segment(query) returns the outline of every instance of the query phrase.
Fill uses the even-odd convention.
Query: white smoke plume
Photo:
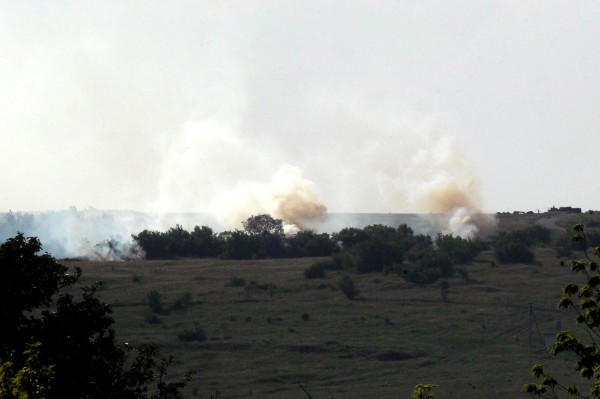
[[[466,162],[466,157],[455,144],[454,140],[450,137],[442,137],[433,143],[432,147],[419,151],[412,160],[406,176],[413,198],[421,207],[424,211],[443,215],[444,224],[441,229],[442,233],[451,234],[465,238],[487,238],[492,234],[497,224],[495,217],[482,211],[479,206],[478,186],[475,174]]]
[[[327,207],[319,200],[312,182],[303,177],[300,169],[289,165],[283,165],[271,178],[269,182],[240,182],[234,190],[222,194],[219,202],[221,206],[217,209],[217,213],[226,225],[238,225],[247,218],[257,214],[266,213],[283,220],[286,234],[293,234],[299,230],[316,227],[327,218]]]

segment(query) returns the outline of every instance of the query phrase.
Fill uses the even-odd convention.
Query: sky
[[[332,212],[435,212],[448,210],[445,201],[486,211],[545,210],[554,205],[600,209],[597,173],[600,168],[600,3],[593,1],[270,1],[62,1],[40,2],[0,1],[0,211],[45,211],[71,207],[156,212],[202,212],[246,215],[272,210],[293,200]]]

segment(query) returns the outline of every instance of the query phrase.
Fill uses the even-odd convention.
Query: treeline
[[[285,236],[283,228],[283,222],[268,215],[257,215],[249,218],[243,222],[244,230],[227,231],[216,234],[209,226],[196,226],[192,231],[188,231],[177,225],[164,232],[145,230],[136,235],[132,235],[133,239],[144,249],[147,259],[159,259],[181,257],[219,257],[229,259],[253,259],[299,257],[313,257],[328,256],[336,252],[338,247],[334,239],[328,233],[318,233],[308,230],[299,232],[292,236]]]
[[[204,226],[188,231],[177,225],[164,232],[145,230],[133,237],[145,252],[147,259],[158,259],[182,257],[217,257],[235,260],[296,257],[330,257],[316,262],[305,273],[306,278],[318,278],[324,276],[326,270],[332,269],[353,271],[359,273],[381,272],[385,273],[394,272],[415,283],[426,284],[452,276],[457,269],[465,276],[469,275],[463,266],[455,269],[455,265],[465,265],[473,261],[482,250],[491,249],[495,260],[502,264],[520,263],[531,264],[536,263],[533,247],[548,246],[554,248],[559,256],[565,256],[578,247],[560,234],[554,234],[547,228],[536,225],[497,234],[490,240],[468,239],[440,233],[434,237],[416,233],[404,223],[396,228],[382,225],[371,225],[364,228],[346,228],[331,234],[305,230],[293,235],[284,235],[283,222],[268,215],[256,215],[243,222],[243,229],[215,233],[210,227]],[[587,245],[600,245],[600,234],[590,232],[587,236]]]
[[[308,230],[289,236],[284,235],[283,222],[268,215],[256,215],[243,222],[243,230],[226,231],[216,235],[208,226],[196,227],[190,232],[178,225],[164,232],[145,230],[133,237],[144,250],[148,259],[183,257],[219,257],[229,259],[252,259],[298,257],[330,257],[330,260],[318,262],[312,271],[317,276],[329,268],[351,270],[362,273],[394,271],[417,283],[430,283],[440,278],[451,276],[454,272],[454,265],[470,263],[482,250],[488,248],[488,243],[475,239],[468,239],[440,234],[434,238],[416,233],[404,223],[396,228],[380,225],[373,225],[362,228],[345,228],[333,234],[318,233]]]
[[[395,228],[379,225],[368,226],[363,229],[351,228],[346,228],[337,233],[333,234],[333,238],[341,245],[340,251],[332,255],[330,267],[356,271],[360,273],[381,272],[386,273],[393,272],[403,275],[407,280],[421,284],[431,283],[441,278],[449,277],[454,274],[454,266],[471,262],[480,252],[488,247],[488,243],[475,239],[465,239],[448,235],[439,234],[434,238],[427,235],[417,234],[407,225],[403,224]]]

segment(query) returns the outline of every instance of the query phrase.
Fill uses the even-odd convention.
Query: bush
[[[393,240],[385,240],[379,237],[374,238],[357,244],[353,247],[353,253],[355,253],[357,258],[357,273],[382,272],[387,267],[391,267],[396,262],[402,262],[403,258],[402,252]]]
[[[449,255],[440,251],[428,251],[417,260],[409,264],[404,271],[404,278],[408,281],[418,284],[430,284],[442,277],[450,277],[453,273],[453,265],[452,260]]]
[[[304,275],[306,279],[324,278],[326,270],[334,270],[339,269],[338,265],[334,262],[333,258],[329,260],[324,260],[315,262],[310,266],[304,270]]]
[[[340,280],[339,284],[339,288],[345,296],[349,299],[354,299],[359,294],[359,290],[356,287],[354,282],[351,277],[346,275]]]
[[[357,261],[355,256],[349,251],[344,251],[337,253],[332,256],[332,260],[335,266],[335,270],[345,270],[349,271],[355,269]]]
[[[562,257],[566,257],[570,256],[575,248],[574,244],[572,240],[571,235],[565,232],[565,233],[555,236],[552,242],[552,248],[556,251],[557,256]]]
[[[457,264],[466,264],[472,261],[479,253],[487,248],[488,244],[478,239],[464,239],[460,237],[455,237],[451,235],[446,235],[438,234],[435,241],[438,250],[448,254],[452,259],[453,262]]]
[[[152,312],[160,314],[165,312],[162,303],[162,295],[156,290],[151,290],[147,295],[148,304]]]
[[[495,244],[494,253],[499,262],[509,264],[522,263],[529,264],[534,263],[535,257],[532,251],[525,245],[520,243],[509,241],[504,241]]]
[[[325,278],[325,269],[322,264],[323,263],[317,262],[315,262],[304,270],[304,277],[307,279]]]

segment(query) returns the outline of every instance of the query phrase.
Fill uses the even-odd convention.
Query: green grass
[[[222,391],[222,398],[306,398],[300,383],[316,398],[407,398],[417,383],[437,383],[436,397],[443,398],[519,397],[522,384],[533,381],[528,372],[533,363],[542,362],[558,376],[572,376],[572,358],[565,356],[554,358],[545,351],[533,325],[533,346],[529,345],[530,303],[541,332],[553,333],[558,319],[564,328],[573,328],[574,315],[556,310],[560,289],[572,276],[567,266],[562,266],[550,248],[537,248],[535,252],[540,265],[492,265],[492,250],[482,253],[473,264],[467,266],[469,283],[459,276],[449,278],[449,303],[443,303],[438,284],[419,286],[406,282],[395,274],[351,275],[361,295],[355,300],[348,300],[336,286],[346,271],[328,271],[324,279],[305,280],[303,271],[318,258],[252,261],[202,260],[103,262],[68,262],[82,267],[84,282],[103,281],[103,288],[97,295],[113,305],[118,339],[132,343],[157,342],[176,359],[172,376],[182,376],[189,367],[198,370],[186,391],[189,397],[207,398],[216,390]],[[189,309],[158,316],[160,323],[149,324],[146,296],[150,290],[160,291],[165,309],[185,292],[192,293]],[[177,335],[201,327],[209,338],[202,342],[182,342]],[[231,286],[232,277],[245,279],[245,286]]]

